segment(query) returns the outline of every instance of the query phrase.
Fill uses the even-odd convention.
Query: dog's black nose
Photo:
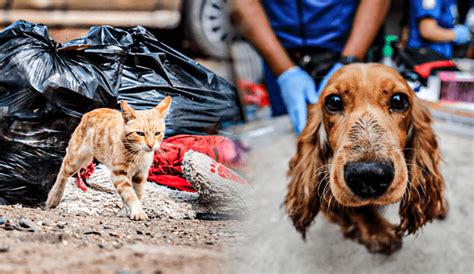
[[[393,163],[380,161],[363,161],[359,162],[355,162],[349,163],[344,166],[344,178],[346,183],[352,191],[355,194],[363,198],[373,198],[382,195],[388,188],[394,177],[394,168]]]

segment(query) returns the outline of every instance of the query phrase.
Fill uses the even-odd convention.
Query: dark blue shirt
[[[422,18],[431,18],[435,20],[439,26],[446,29],[450,29],[454,27],[457,13],[456,0],[410,0],[410,36],[408,42],[408,48],[415,48],[428,47],[448,58],[452,58],[452,42],[434,42],[423,39],[420,34],[419,29],[419,24]]]
[[[355,14],[359,1],[357,0],[260,0],[270,21],[272,27],[277,36],[285,48],[316,47],[328,49],[338,52],[342,51],[350,33]]]

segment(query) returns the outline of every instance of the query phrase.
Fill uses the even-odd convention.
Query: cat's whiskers
[[[160,154],[164,159],[169,160],[167,155],[160,149],[162,148],[159,148],[156,150],[159,154],[160,152]]]

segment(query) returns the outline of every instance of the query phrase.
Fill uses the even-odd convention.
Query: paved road
[[[415,236],[409,236],[404,239],[402,250],[390,256],[369,254],[363,246],[343,238],[337,226],[329,223],[320,214],[308,234],[308,241],[304,243],[291,225],[280,207],[286,190],[286,179],[287,161],[294,152],[296,139],[289,129],[289,121],[284,118],[271,121],[271,126],[263,127],[257,130],[246,129],[252,137],[251,145],[253,149],[247,174],[256,191],[255,207],[249,221],[249,240],[234,251],[235,258],[231,267],[239,273],[417,273],[474,273],[474,215],[473,211],[474,195],[473,175],[474,169],[474,139],[454,135],[448,131],[439,123],[437,129],[443,154],[444,162],[442,168],[446,180],[450,211],[446,221],[436,221],[426,226]],[[391,206],[387,213],[391,219],[396,221],[396,206]]]

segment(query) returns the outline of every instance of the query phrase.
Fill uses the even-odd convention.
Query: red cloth
[[[226,137],[220,136],[207,136],[185,135],[178,135],[164,140],[160,146],[161,152],[156,152],[153,164],[149,171],[148,180],[177,189],[190,192],[195,192],[191,184],[184,179],[181,166],[183,161],[184,154],[190,149],[207,155],[218,162],[224,164],[231,164],[237,157],[237,152],[234,143]]]
[[[158,184],[166,186],[175,189],[188,192],[196,192],[196,191],[188,181],[182,177],[175,175],[169,175],[164,174],[160,175],[153,175],[153,179],[148,178],[149,181],[152,181]]]
[[[77,187],[84,191],[87,191],[87,187],[84,181],[85,180],[89,178],[93,173],[95,170],[95,166],[94,162],[91,162],[89,165],[79,171],[79,173],[76,173],[76,183]]]
[[[194,192],[196,191],[188,181],[184,179],[181,166],[183,161],[184,154],[190,149],[207,155],[218,162],[224,164],[230,164],[239,158],[238,152],[234,142],[227,138],[222,136],[208,136],[186,135],[179,135],[163,140],[159,151],[155,152],[153,164],[149,171],[148,180],[176,189],[189,192]],[[80,175],[76,178],[76,185],[86,192],[87,188],[81,178],[87,179],[94,171],[96,165],[92,162],[80,171]]]

